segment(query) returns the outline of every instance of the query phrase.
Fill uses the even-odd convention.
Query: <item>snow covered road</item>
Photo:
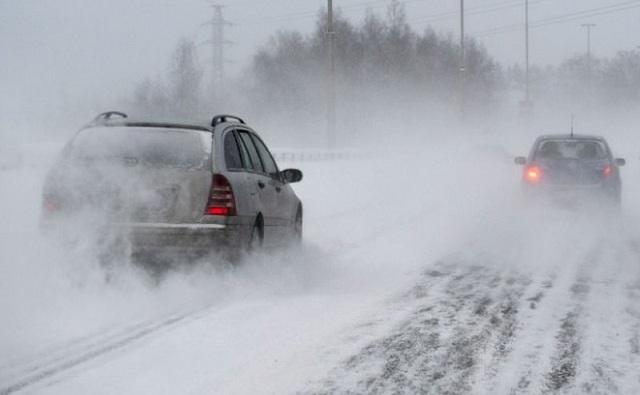
[[[425,271],[418,283],[400,304],[414,304],[413,309],[388,333],[373,341],[332,370],[321,386],[309,392],[344,393],[472,393],[476,394],[607,393],[636,394],[640,387],[640,356],[638,345],[640,322],[640,256],[637,243],[623,238],[615,231],[606,238],[579,240],[584,235],[563,234],[575,249],[540,269],[520,267],[516,261],[499,264],[499,256],[487,262],[480,258],[452,258]],[[521,254],[532,253],[522,249]]]
[[[0,312],[5,320],[0,331],[0,394],[22,393],[169,393],[485,393],[489,394],[530,393],[636,393],[640,391],[640,243],[634,199],[639,191],[633,185],[626,189],[624,212],[596,214],[574,211],[527,211],[517,204],[518,169],[495,161],[453,162],[442,147],[428,157],[407,153],[401,162],[398,157],[300,164],[306,179],[297,189],[306,206],[305,245],[301,250],[263,253],[236,268],[203,266],[170,275],[160,285],[151,285],[133,269],[125,269],[115,283],[105,284],[94,262],[60,252],[36,235],[40,171],[31,169],[0,172],[1,182],[19,186],[12,192],[2,191],[2,201],[17,209],[2,212],[2,220],[14,226],[1,230]]]

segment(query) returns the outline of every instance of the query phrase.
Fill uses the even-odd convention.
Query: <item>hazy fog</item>
[[[638,354],[631,351],[640,331],[637,315],[639,184],[640,137],[637,133],[640,77],[637,55],[640,7],[533,29],[531,57],[536,66],[533,116],[522,116],[519,105],[523,97],[522,70],[511,66],[524,60],[522,29],[491,35],[473,34],[522,22],[523,11],[516,1],[468,0],[467,28],[470,60],[466,109],[462,114],[458,94],[457,0],[404,0],[404,18],[394,25],[385,11],[390,1],[335,0],[347,40],[340,43],[338,69],[338,151],[353,153],[345,159],[292,161],[278,164],[302,169],[306,178],[294,188],[304,204],[305,222],[303,248],[258,253],[236,266],[209,256],[156,280],[126,259],[107,277],[90,244],[63,248],[42,235],[39,226],[43,181],[65,140],[98,113],[110,109],[165,118],[178,115],[200,121],[216,113],[232,112],[247,119],[275,152],[305,152],[326,149],[326,69],[320,0],[227,1],[224,15],[231,22],[227,90],[213,98],[210,82],[209,26],[200,26],[212,16],[205,0],[171,1],[0,1],[0,225],[0,385],[21,377],[23,364],[77,360],[76,351],[113,343],[118,355],[85,371],[80,363],[73,377],[45,383],[45,391],[64,393],[111,392],[215,392],[234,393],[305,391],[317,384],[320,392],[368,382],[342,366],[344,360],[356,365],[369,359],[349,358],[391,330],[414,307],[421,313],[442,312],[442,319],[464,318],[443,326],[443,351],[454,334],[481,329],[471,306],[486,302],[499,315],[504,303],[523,300],[520,320],[495,336],[531,329],[502,371],[474,381],[475,389],[497,394],[521,384],[515,372],[532,370],[544,382],[547,367],[527,358],[531,353],[554,354],[547,346],[565,326],[562,317],[582,314],[579,340],[584,339],[585,358],[615,349],[609,363],[621,393],[637,393]],[[532,208],[521,203],[521,168],[513,165],[513,157],[526,154],[539,133],[569,133],[572,115],[576,132],[605,135],[616,157],[624,157],[622,210],[573,210]],[[622,0],[531,1],[532,21],[620,4]],[[437,285],[427,299],[445,302],[426,311],[412,297],[433,267],[433,277],[451,276],[452,289]],[[121,338],[169,320],[135,347],[121,349]],[[587,37],[580,23],[598,23],[591,38],[595,60],[583,57]],[[537,287],[551,295],[542,309],[533,308]],[[614,319],[618,336],[599,336]],[[582,292],[582,282],[588,283],[594,293]],[[385,51],[369,51],[384,41]],[[617,293],[609,304],[609,286]],[[591,375],[590,365],[580,377]]]

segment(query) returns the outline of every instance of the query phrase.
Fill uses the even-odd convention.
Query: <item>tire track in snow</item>
[[[632,354],[635,355],[640,355],[640,324],[635,324],[633,328],[633,331],[632,336],[629,343],[630,343],[630,349]]]
[[[583,262],[579,262],[578,272],[575,281],[569,288],[569,296],[572,306],[560,321],[560,327],[555,337],[555,352],[551,359],[551,369],[545,376],[545,381],[542,393],[565,391],[571,390],[575,385],[579,367],[584,338],[584,313],[592,287],[591,285],[593,272],[596,265],[600,264],[603,250],[603,240],[598,240],[596,245],[588,253]]]
[[[640,321],[640,252],[635,242],[630,242],[623,235],[616,235],[607,245],[605,252],[593,276],[592,289],[585,313],[585,349],[583,353],[583,362],[577,382],[579,391],[586,394],[615,393],[627,394],[637,393],[640,386],[640,376],[638,372],[640,361],[637,344]]]
[[[511,388],[513,392],[556,392],[573,386],[578,368],[582,343],[582,314],[590,289],[591,273],[600,253],[599,246],[592,249],[571,268],[578,271],[567,270],[561,285],[549,301],[545,297],[554,286],[554,281],[540,280],[533,282],[530,275],[518,275],[517,270],[501,271],[489,266],[468,266],[452,264],[459,271],[448,278],[440,294],[423,293],[425,302],[387,335],[372,342],[350,358],[338,369],[332,370],[319,393],[477,393],[478,386],[502,375],[507,361],[518,344],[514,344],[522,329],[520,321],[524,315],[534,320],[539,307],[543,303],[550,318],[557,317],[557,331],[547,356],[533,352],[532,363],[548,359],[548,366],[533,377],[528,371],[517,383],[521,386]],[[570,300],[559,307],[554,304],[568,295]],[[540,380],[536,391],[530,382]],[[529,291],[531,284],[537,285]]]
[[[379,367],[365,366],[369,360],[366,355],[375,351],[377,342],[389,332],[397,327],[395,323],[404,321],[418,311],[424,312],[423,306],[425,301],[434,295],[438,295],[443,292],[443,288],[447,287],[452,278],[461,280],[471,274],[467,271],[438,264],[422,273],[424,280],[393,301],[390,306],[365,323],[357,326],[354,331],[350,331],[349,335],[343,343],[357,343],[362,348],[355,348],[353,355],[346,360],[345,365],[359,371],[359,375],[366,375],[369,369],[374,370]],[[344,387],[351,377],[357,380],[346,386],[351,387],[357,386],[358,375],[350,375],[346,377],[330,377],[319,384],[321,389],[313,391],[304,391],[308,393],[335,393],[339,387]],[[431,325],[435,323],[425,320],[423,324]],[[340,348],[344,347],[341,343]]]
[[[475,328],[477,324],[472,322],[464,324],[453,343],[453,347],[446,353],[443,359],[433,359],[425,368],[438,370],[443,378],[448,377],[440,383],[436,382],[426,382],[423,389],[427,390],[433,385],[439,389],[435,392],[448,393],[473,392],[473,384],[476,377],[487,373],[487,361],[498,355],[503,356],[510,352],[509,345],[513,339],[517,316],[522,304],[522,298],[531,283],[528,279],[509,273],[504,275],[500,286],[496,288],[495,303],[486,313],[487,320],[483,323],[478,322],[479,330]],[[453,371],[449,372],[441,367],[449,366],[451,360],[455,361]]]
[[[636,270],[636,275],[634,280],[627,286],[627,293],[629,300],[625,313],[630,317],[633,323],[630,332],[628,344],[631,357],[630,361],[631,365],[635,367],[640,366],[640,242],[636,241],[631,243],[631,249],[633,252],[633,259],[631,260]],[[635,381],[631,380],[629,382],[635,384],[635,388],[640,387],[640,373],[636,372]]]
[[[577,320],[581,312],[581,308],[577,308],[569,312],[562,320],[560,329],[556,336],[556,354],[552,363],[552,369],[546,376],[546,386],[548,391],[555,392],[560,390],[572,384],[576,377],[581,338],[578,332],[578,325]]]
[[[522,296],[529,285],[527,280],[480,266],[459,266],[458,273],[449,277],[441,294],[430,294],[411,316],[395,328],[392,333],[372,342],[346,361],[344,365],[330,374],[320,393],[430,393],[463,392],[470,389],[469,380],[478,367],[483,352],[493,338],[502,339],[502,344],[507,344],[513,333],[514,321]]]
[[[586,394],[598,394],[633,393],[637,391],[638,382],[629,386],[628,376],[636,370],[637,366],[630,362],[634,356],[629,341],[633,332],[633,320],[627,312],[633,304],[633,298],[629,291],[629,278],[633,281],[638,275],[637,264],[630,264],[629,256],[633,254],[621,237],[608,242],[590,282],[591,290],[583,314],[584,337],[585,341],[582,354],[582,365],[577,377],[577,390]]]
[[[532,284],[517,301],[518,309],[510,318],[509,322],[498,335],[487,352],[486,360],[483,370],[479,371],[473,381],[474,385],[473,393],[484,393],[491,394],[512,392],[513,388],[509,384],[513,379],[513,367],[517,366],[523,370],[530,372],[533,366],[538,365],[538,360],[531,354],[529,349],[523,350],[522,344],[529,345],[531,342],[527,329],[534,327],[539,317],[540,305],[544,305],[549,294],[554,287],[556,276],[549,275],[549,280],[532,280],[532,275],[525,278]],[[529,384],[521,380],[515,386],[525,387]]]
[[[634,321],[627,316],[634,314],[634,306],[638,306],[638,296],[632,296],[634,287],[628,283],[640,285],[640,253],[636,252],[634,258],[630,260],[628,249],[617,244],[625,237],[615,237],[598,240],[582,261],[561,266],[546,288],[528,298],[531,303],[531,309],[524,309],[518,320],[517,341],[512,355],[499,363],[498,374],[494,379],[478,380],[473,393],[509,393],[513,394],[568,393],[636,393],[640,385],[637,369],[640,365],[636,351],[640,313]],[[553,342],[549,342],[549,336],[554,325],[558,325]],[[574,253],[567,257],[580,256]],[[628,281],[629,276],[637,280]]]
[[[637,361],[640,359],[640,242],[632,242],[630,248],[634,254],[635,259],[632,261],[638,265],[637,274],[634,281],[629,284],[627,289],[630,301],[625,311],[630,316],[634,323],[631,329],[631,333],[629,341],[630,352],[634,356],[634,360]]]
[[[506,358],[495,358],[490,362],[487,374],[477,380],[473,393],[538,394],[558,391],[572,384],[578,368],[579,355],[581,347],[581,336],[580,317],[585,298],[589,291],[590,274],[600,252],[600,245],[590,248],[583,257],[572,250],[563,257],[556,258],[556,263],[547,268],[548,274],[529,273],[529,277],[536,285],[524,300],[523,307],[517,319],[516,333],[517,341]],[[553,341],[548,340],[555,330]]]
[[[83,338],[74,342],[67,342],[64,346],[56,347],[45,355],[40,356],[31,361],[13,366],[4,366],[0,380],[0,395],[8,395],[48,381],[59,375],[72,371],[73,369],[117,351],[124,349],[155,334],[183,324],[188,321],[195,319],[208,308],[184,313],[171,315],[160,319],[143,322],[123,329],[115,330],[106,334]]]

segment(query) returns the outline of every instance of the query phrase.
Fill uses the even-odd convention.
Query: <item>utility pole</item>
[[[336,70],[335,47],[335,41],[336,37],[333,20],[333,0],[328,0],[328,20],[327,35],[329,39],[329,74],[327,102],[327,138],[328,148],[331,149],[335,147],[336,141]]]
[[[591,59],[591,29],[598,25],[591,23],[587,24],[582,24],[581,26],[587,29],[587,55],[588,59]]]
[[[464,0],[460,0],[460,64],[459,68],[460,74],[459,79],[460,77],[460,95],[459,100],[461,117],[464,118],[465,114],[466,88],[466,64],[465,41],[465,34],[464,11]]]
[[[593,94],[592,89],[593,91],[593,85],[592,78],[593,80],[592,64],[591,37],[591,29],[597,25],[592,23],[588,23],[586,24],[582,24],[581,27],[586,28],[587,34],[587,88],[589,104],[591,105],[591,101]]]
[[[520,104],[520,115],[528,124],[533,114],[533,104],[531,100],[530,67],[530,35],[529,12],[529,0],[525,0],[525,75],[525,98]]]
[[[525,60],[525,70],[526,88],[525,101],[528,105],[530,102],[530,64],[529,41],[529,0],[525,0],[525,53],[526,51]]]
[[[225,54],[225,47],[233,43],[225,39],[225,27],[229,26],[232,24],[224,19],[223,12],[224,6],[219,4],[212,4],[213,12],[213,18],[208,22],[212,28],[210,43],[212,47],[211,74],[212,92],[214,96],[220,91],[225,82],[225,65],[226,61]]]

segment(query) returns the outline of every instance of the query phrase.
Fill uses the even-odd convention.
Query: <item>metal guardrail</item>
[[[361,159],[365,159],[372,156],[371,152],[353,151],[325,151],[303,150],[279,150],[277,149],[272,151],[274,158],[279,162],[315,162],[340,160]]]
[[[358,160],[371,158],[376,156],[377,154],[371,151],[349,150],[334,151],[322,150],[298,149],[273,149],[272,153],[276,161],[285,163],[314,162],[322,162],[342,160]],[[26,155],[25,152],[34,151],[34,147],[30,146],[28,150],[23,147],[12,147],[12,154],[10,158],[6,153],[0,154],[0,171],[4,171],[13,170],[19,168],[45,168],[51,165],[51,164],[61,148],[59,144],[35,146],[36,155]]]

